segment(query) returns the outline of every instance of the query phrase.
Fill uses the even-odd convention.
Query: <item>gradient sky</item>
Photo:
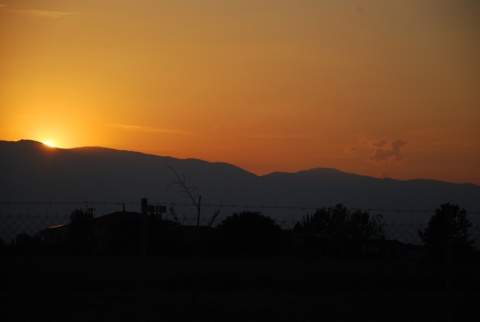
[[[101,146],[183,158],[190,157],[231,163],[258,174],[280,171],[295,171],[317,167],[332,167],[344,171],[379,177],[385,176],[399,179],[430,178],[455,182],[480,182],[480,0],[166,0],[0,0],[0,139],[11,141],[26,139],[54,142],[58,147]]]

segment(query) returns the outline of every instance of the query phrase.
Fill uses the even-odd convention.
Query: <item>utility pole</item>
[[[201,204],[201,200],[202,198],[200,194],[199,199],[197,207],[197,227],[200,226],[200,220]]]

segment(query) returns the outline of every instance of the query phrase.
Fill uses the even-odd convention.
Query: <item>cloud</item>
[[[344,152],[345,154],[360,153],[370,154],[367,160],[373,163],[396,162],[401,162],[406,160],[401,150],[401,148],[407,144],[407,140],[398,139],[394,140],[390,144],[388,139],[376,140],[372,140],[362,135],[356,134],[357,143],[351,146],[345,147]]]
[[[70,16],[77,15],[77,13],[71,12],[58,11],[38,10],[20,10],[16,12],[19,12],[23,14],[35,17],[44,18],[53,18],[53,19],[66,17]]]
[[[347,154],[357,152],[363,147],[368,146],[372,143],[366,137],[359,134],[355,134],[355,137],[357,141],[355,145],[345,147],[343,152]]]
[[[404,146],[407,144],[407,141],[398,139],[391,142],[390,148],[386,140],[384,140],[377,142],[371,144],[375,149],[372,155],[370,155],[369,160],[376,163],[383,162],[393,161],[398,162],[405,160],[404,156],[400,150]]]
[[[106,124],[109,126],[119,128],[125,130],[137,132],[141,132],[160,133],[181,134],[188,135],[194,135],[194,133],[188,131],[175,129],[161,128],[157,128],[145,127],[136,125],[122,124]]]
[[[357,145],[367,145],[367,146],[371,144],[371,140],[364,136],[359,134],[355,134],[355,136],[357,140]]]
[[[309,137],[309,135],[301,133],[295,134],[288,134],[277,132],[256,132],[254,133],[248,133],[244,134],[244,138],[245,137],[256,139],[278,140],[287,139],[304,139]]]
[[[74,16],[78,15],[80,13],[74,12],[63,11],[49,10],[27,9],[15,9],[4,4],[0,4],[0,10],[25,16],[36,17],[36,18],[55,19]]]

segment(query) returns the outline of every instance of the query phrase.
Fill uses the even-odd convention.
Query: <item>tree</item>
[[[381,215],[370,216],[368,212],[359,210],[356,210],[349,215],[348,224],[348,238],[355,240],[376,240],[385,239],[385,232],[383,218]]]
[[[385,239],[385,233],[383,220],[381,215],[372,216],[367,212],[359,210],[351,212],[342,204],[338,204],[334,207],[317,209],[313,215],[308,215],[300,222],[295,225],[294,232],[303,236],[303,244],[304,250],[313,255],[320,256],[332,256],[336,257],[343,256],[347,253],[350,255],[357,255],[361,253],[362,243],[369,241],[380,241]]]
[[[303,218],[301,222],[297,224],[295,229],[297,232],[312,233],[328,236],[335,239],[353,239],[358,240],[381,239],[385,238],[384,224],[381,215],[374,216],[370,216],[368,212],[357,210],[351,213],[343,204],[338,204],[334,207],[317,209],[313,215],[308,215]]]
[[[194,205],[197,211],[197,226],[200,226],[200,217],[201,207],[202,195],[197,195],[198,191],[198,188],[192,187],[187,186],[186,181],[185,174],[182,178],[175,170],[175,169],[168,165],[166,165],[174,174],[177,180],[171,183],[169,186],[174,185],[178,186],[180,188],[180,192],[192,202],[192,205]],[[208,225],[210,228],[214,222],[220,211],[220,209],[218,209],[211,218],[211,219]],[[172,206],[171,211],[175,218],[177,217],[174,210]]]
[[[231,216],[227,217],[217,228],[217,245],[221,254],[226,255],[262,256],[278,254],[281,249],[281,231],[280,226],[276,225],[272,219],[263,215],[259,212],[254,212],[246,211],[239,214],[235,213]]]
[[[449,245],[446,241],[450,243],[453,257],[457,259],[471,256],[474,250],[473,245],[475,240],[470,238],[469,229],[472,225],[467,216],[466,210],[450,203],[446,203],[441,205],[436,211],[434,215],[430,218],[427,227],[423,230],[419,230],[418,233],[425,245],[427,251],[430,256],[435,259],[444,259]]]

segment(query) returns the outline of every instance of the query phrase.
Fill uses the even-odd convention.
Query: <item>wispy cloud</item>
[[[73,16],[78,15],[78,13],[72,12],[59,11],[39,10],[17,10],[17,12],[27,15],[35,17],[44,18],[49,18],[54,19]]]
[[[253,126],[246,124],[215,124],[210,127],[215,130],[219,130],[226,131],[230,132],[235,131],[236,135],[247,138],[254,139],[270,140],[293,139],[308,139],[314,137],[316,138],[322,135],[318,133],[295,132],[289,133],[280,132],[276,131],[260,131],[253,128]]]
[[[258,139],[267,139],[271,140],[288,139],[298,139],[308,137],[304,134],[300,134],[302,133],[296,134],[288,134],[276,132],[266,132],[262,133],[260,132],[258,133],[252,133],[244,134],[245,137],[253,138]]]
[[[356,153],[356,152],[369,150],[370,154],[367,160],[373,163],[396,162],[401,162],[406,160],[405,156],[401,150],[407,143],[407,140],[397,139],[390,142],[386,139],[376,140],[372,140],[364,136],[360,135],[356,135],[357,143],[344,149],[344,153]]]
[[[156,133],[165,133],[176,134],[191,135],[195,135],[195,133],[189,131],[177,129],[161,128],[144,127],[144,126],[125,124],[107,124],[108,126],[117,128],[129,131],[139,132]]]
[[[53,10],[28,9],[16,9],[6,5],[7,4],[0,4],[0,10],[17,14],[25,16],[48,19],[57,19],[66,17],[70,17],[75,16],[80,14],[76,12]]]

